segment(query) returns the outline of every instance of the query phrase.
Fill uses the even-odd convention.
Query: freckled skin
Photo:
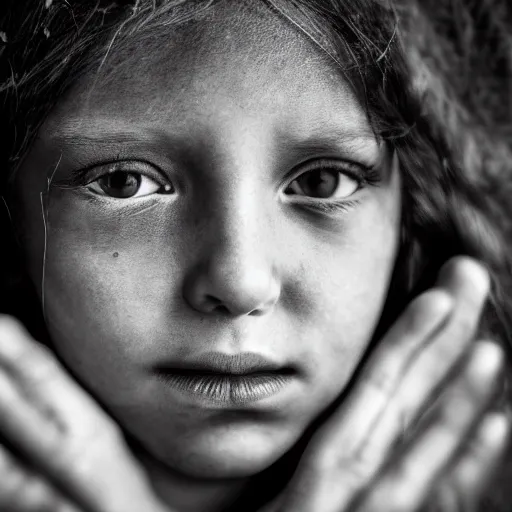
[[[48,215],[44,299],[48,329],[59,355],[77,377],[142,445],[170,468],[187,475],[209,478],[239,478],[253,475],[271,465],[297,441],[311,421],[331,403],[345,387],[366,348],[381,313],[397,252],[400,217],[399,177],[384,149],[373,139],[363,111],[347,83],[313,45],[282,20],[260,11],[237,12],[222,2],[215,6],[209,19],[196,21],[192,29],[163,34],[151,53],[132,52],[125,60],[112,49],[113,68],[106,67],[90,92],[95,75],[88,78],[62,99],[40,130],[39,137],[18,175],[16,186],[18,226],[32,276],[42,298],[44,236],[39,192],[46,190],[46,177],[60,159],[54,182],[65,179],[72,170],[119,157],[150,162],[177,184],[177,195],[154,194],[139,200],[115,201],[53,186],[46,200]],[[299,377],[277,400],[250,412],[208,408],[174,395],[151,371],[152,366],[164,360],[193,356],[213,350],[231,353],[250,351],[301,368]],[[382,182],[357,191],[357,204],[337,214],[316,213],[282,200],[282,189],[293,177],[289,172],[307,161],[294,149],[298,141],[332,137],[333,133],[359,134],[350,145],[340,141],[338,154],[316,152],[314,156],[365,162],[382,162]],[[105,143],[62,143],[62,133],[82,135],[114,134],[122,131],[136,133],[134,140]],[[222,311],[212,307],[212,297],[225,306]]]

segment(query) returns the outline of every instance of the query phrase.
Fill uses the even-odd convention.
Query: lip
[[[219,404],[228,404],[239,405],[258,401],[276,394],[284,388],[293,378],[296,371],[291,367],[284,366],[255,353],[247,352],[230,355],[219,352],[209,352],[190,360],[173,361],[156,367],[155,371],[161,380],[174,389]]]

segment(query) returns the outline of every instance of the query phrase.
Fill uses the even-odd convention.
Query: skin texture
[[[434,287],[412,301],[373,351],[350,392],[337,409],[320,424],[304,449],[291,481],[273,498],[255,505],[254,496],[228,510],[256,510],[260,512],[342,512],[390,512],[432,509],[448,512],[475,508],[485,487],[492,479],[507,437],[508,418],[492,408],[504,360],[503,351],[493,342],[474,339],[490,285],[489,275],[479,263],[466,257],[455,257],[443,265]],[[5,510],[78,512],[78,510],[172,512],[221,511],[236,495],[241,482],[219,483],[177,480],[169,470],[147,476],[129,448],[118,426],[63,368],[49,349],[34,341],[16,320],[0,315],[0,434],[20,451],[16,455],[4,446],[0,447],[0,509]],[[265,495],[265,487],[260,480],[256,493]],[[441,384],[444,392],[436,394]]]
[[[99,75],[87,77],[54,108],[19,173],[16,185],[16,221],[30,270],[43,301],[48,328],[57,353],[76,377],[148,451],[177,473],[195,478],[244,478],[255,474],[272,464],[298,440],[306,428],[344,389],[368,344],[381,313],[397,253],[400,218],[399,176],[391,154],[374,139],[365,115],[347,82],[318,50],[286,23],[264,12],[235,11],[219,3],[208,18],[175,33],[162,35],[148,53],[135,37],[129,52],[115,53]],[[155,375],[154,366],[170,360],[194,359],[211,350],[225,353],[254,352],[297,370],[293,381],[276,395],[252,404],[217,407],[173,390]],[[380,182],[357,188],[349,175],[340,177],[347,197],[343,208],[329,213],[315,210],[316,199],[305,205],[304,198],[283,194],[288,184],[322,158],[341,171],[348,161],[379,169]],[[175,193],[154,193],[132,199],[117,199],[99,195],[93,182],[118,158],[133,172],[149,172],[163,184],[172,184]],[[89,185],[69,186],[72,172],[87,168]]]

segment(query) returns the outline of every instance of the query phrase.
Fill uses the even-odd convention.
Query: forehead
[[[215,4],[195,20],[182,25],[161,27],[157,30],[136,33],[119,47],[114,43],[100,71],[84,78],[50,118],[62,123],[65,117],[71,125],[100,121],[106,124],[135,121],[150,125],[168,123],[178,128],[185,123],[202,123],[213,115],[219,123],[223,117],[243,116],[246,122],[253,116],[294,126],[300,133],[302,124],[307,132],[315,123],[322,124],[330,120],[339,124],[341,115],[347,130],[370,133],[366,117],[351,88],[331,59],[289,21],[264,6],[263,2],[238,2],[222,1]]]

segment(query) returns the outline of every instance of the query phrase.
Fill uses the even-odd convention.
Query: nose
[[[280,284],[270,255],[269,244],[264,241],[265,237],[256,236],[253,229],[249,229],[246,222],[238,222],[236,227],[229,229],[226,225],[210,231],[213,240],[202,247],[202,254],[187,274],[184,282],[183,293],[186,302],[194,309],[204,314],[213,314],[236,317],[245,316],[259,316],[270,312],[278,301],[280,293]]]

